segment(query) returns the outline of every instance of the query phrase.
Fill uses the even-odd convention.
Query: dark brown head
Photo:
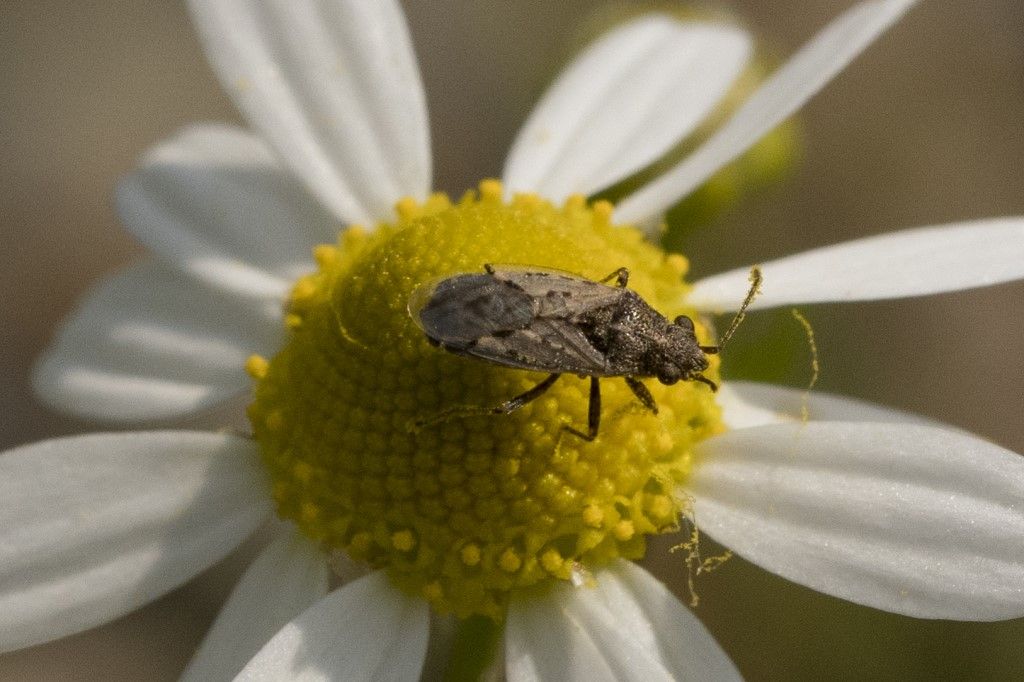
[[[689,380],[707,368],[709,363],[696,338],[693,322],[690,318],[682,315],[666,326],[663,342],[658,344],[652,368],[654,374],[661,383],[671,385],[681,380]]]

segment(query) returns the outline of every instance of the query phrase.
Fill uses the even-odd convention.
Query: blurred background
[[[141,256],[141,250],[121,229],[111,207],[111,187],[145,149],[191,121],[240,121],[207,68],[180,1],[7,0],[0,4],[0,145],[0,227],[4,253],[0,275],[0,449],[91,428],[85,423],[53,414],[34,401],[29,390],[29,367],[89,283]],[[812,247],[898,228],[1024,212],[1024,5],[1018,0],[924,2],[801,112],[795,131],[796,162],[777,184],[752,192],[702,226],[677,237],[692,262],[694,277]],[[944,420],[1024,454],[1024,283],[925,299],[803,309],[815,327],[823,368],[818,388],[872,400]],[[1024,679],[1024,621],[987,624],[918,621],[855,606],[802,589],[735,559],[699,583],[702,600],[698,613],[749,679]],[[405,4],[427,89],[433,131],[436,185],[455,193],[501,171],[504,151],[536,98],[575,47],[583,43],[610,9],[641,5],[587,0],[406,0]],[[0,680],[175,679],[254,548],[249,547],[191,583],[135,614],[73,638],[0,657]],[[735,340],[732,372],[804,385],[810,375],[805,342],[793,322],[758,313]],[[833,15],[853,4],[847,0],[736,0],[725,3],[759,38],[766,53],[784,58]],[[685,585],[683,562],[662,544],[651,553],[660,577]]]

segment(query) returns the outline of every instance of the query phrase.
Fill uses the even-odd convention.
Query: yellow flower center
[[[430,601],[438,611],[501,617],[509,591],[554,579],[569,579],[578,567],[592,568],[617,557],[638,558],[645,552],[645,535],[675,529],[682,506],[674,491],[688,472],[693,444],[721,430],[719,411],[707,386],[690,381],[667,387],[651,379],[646,382],[660,408],[657,416],[644,408],[619,378],[602,379],[602,419],[598,438],[590,443],[564,430],[564,425],[586,430],[589,380],[566,374],[541,398],[508,415],[438,416],[455,407],[494,407],[538,383],[546,374],[502,367],[481,360],[457,356],[431,345],[406,311],[410,295],[420,284],[456,273],[481,272],[485,262],[556,268],[596,280],[624,266],[632,273],[628,284],[666,317],[695,313],[684,306],[686,261],[647,244],[636,229],[610,225],[611,204],[572,198],[560,207],[528,194],[503,202],[500,183],[487,181],[456,204],[439,194],[420,204],[406,199],[398,204],[399,220],[368,232],[354,227],[342,232],[338,245],[316,248],[318,271],[296,282],[287,309],[288,341],[274,359],[252,358],[247,368],[257,383],[249,415],[271,477],[278,513],[330,551],[340,551],[388,571],[395,584]],[[717,379],[717,360],[713,358],[706,375]],[[698,336],[709,339],[698,321]]]

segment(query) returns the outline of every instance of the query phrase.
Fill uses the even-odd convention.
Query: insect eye
[[[675,325],[689,332],[694,332],[694,325],[692,320],[688,317],[684,315],[680,315],[675,318],[673,322]]]
[[[672,385],[678,382],[681,377],[679,370],[673,365],[664,365],[658,375],[658,380],[663,384],[668,385]]]

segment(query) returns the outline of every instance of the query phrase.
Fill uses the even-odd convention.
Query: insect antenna
[[[749,277],[751,284],[750,288],[744,300],[725,333],[717,346],[701,346],[701,350],[706,353],[713,354],[720,352],[731,338],[738,327],[745,317],[747,309],[759,293],[763,278],[760,267],[755,265],[751,269]]]

